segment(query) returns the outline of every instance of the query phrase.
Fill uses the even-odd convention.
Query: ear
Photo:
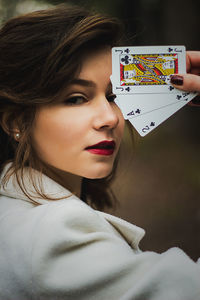
[[[6,113],[5,112],[2,116],[2,118],[0,120],[0,124],[2,128],[5,132],[7,134],[11,136],[17,141],[19,140],[19,136],[20,132],[19,127],[17,125],[16,121],[11,121],[10,122],[11,118],[10,114]]]

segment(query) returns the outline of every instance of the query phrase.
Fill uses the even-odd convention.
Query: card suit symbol
[[[171,91],[175,88],[173,86],[169,86],[169,90]]]
[[[126,115],[128,116],[135,115],[134,111],[133,110]]]
[[[176,98],[177,99],[179,100],[183,97],[181,95],[177,95]]]
[[[127,49],[123,51],[127,53],[127,54],[131,51],[127,48]]]
[[[168,52],[172,52],[174,50],[172,48],[168,48]]]
[[[130,91],[130,87],[128,87],[126,88],[124,89],[129,92]]]
[[[129,56],[127,55],[123,58],[121,58],[121,62],[124,62],[125,64],[129,64]]]
[[[185,98],[187,99],[183,99],[186,101],[188,101],[188,98]]]
[[[155,126],[155,122],[152,122],[151,121],[150,126],[154,127],[152,126]]]
[[[135,113],[140,114],[141,110],[139,109],[138,108],[135,112]]]

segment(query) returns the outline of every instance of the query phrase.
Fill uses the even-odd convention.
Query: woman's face
[[[33,135],[37,151],[42,160],[46,162],[52,166],[64,171],[88,178],[102,178],[110,174],[116,155],[118,151],[123,133],[124,121],[121,111],[114,102],[115,97],[112,93],[110,78],[111,72],[111,52],[109,48],[89,56],[84,61],[80,74],[69,87],[63,98],[62,103],[57,104],[40,108],[36,115],[35,124],[33,130]]]

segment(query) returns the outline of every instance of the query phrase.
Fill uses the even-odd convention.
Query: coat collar
[[[73,194],[68,190],[63,187],[47,176],[43,174],[40,174],[40,172],[32,169],[32,174],[35,180],[36,185],[41,191],[45,191],[45,195],[47,193],[50,198],[58,198],[65,197],[67,198]],[[0,186],[0,194],[2,195],[27,201],[32,203],[32,202],[21,190],[17,182],[16,177],[15,175],[12,175],[9,179],[7,183],[3,189],[3,187],[1,183]],[[24,184],[28,190],[28,191],[35,202],[39,204],[45,204],[52,200],[45,199],[39,196],[36,192],[31,182],[30,177],[29,168],[25,168],[24,173],[23,180]],[[8,163],[5,167],[1,175],[0,180],[0,184],[2,181],[2,179],[7,171],[12,165],[12,163]]]
[[[98,211],[95,212],[102,217],[115,228],[118,232],[127,242],[132,248],[138,251],[138,244],[145,234],[145,231],[141,228],[134,225],[124,220],[109,214]],[[33,175],[35,176],[36,182],[43,190],[45,186],[45,194],[47,194],[52,198],[58,198],[64,197],[68,199],[72,197],[77,200],[82,201],[74,195],[68,190],[63,187],[50,178],[43,174],[41,176],[41,181],[37,180],[40,178],[40,174],[37,170],[33,170]],[[3,189],[2,183],[0,186],[0,194],[11,198],[20,199],[28,202],[32,202],[21,190],[14,175],[12,175],[9,179],[7,183]],[[35,202],[39,204],[48,204],[51,200],[45,199],[37,195],[37,194],[32,185],[30,181],[29,172],[28,168],[26,168],[24,174],[24,183]],[[11,167],[13,163],[10,163],[5,166],[0,178],[0,184],[2,179],[9,167]]]
[[[99,212],[107,221],[108,222],[116,229],[127,242],[133,249],[138,251],[139,249],[139,244],[142,238],[143,238],[145,234],[145,230],[124,220],[120,218],[106,213],[100,212]]]

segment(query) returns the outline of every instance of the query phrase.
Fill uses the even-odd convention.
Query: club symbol
[[[152,126],[155,126],[155,122],[152,122],[151,121],[150,126],[154,127]]]
[[[141,110],[139,109],[138,108],[135,112],[135,113],[140,114]]]
[[[174,50],[172,48],[168,48],[168,52],[172,52]]]
[[[129,92],[130,91],[130,87],[128,87],[126,88],[124,89]]]
[[[169,86],[168,90],[169,89],[171,91],[175,88],[173,86]]]
[[[183,97],[181,95],[177,95],[176,98],[177,99],[179,100]]]
[[[127,54],[131,51],[127,48],[127,49],[123,51],[127,53]]]
[[[121,62],[127,64],[129,64],[129,56],[127,54],[125,57],[121,58]]]

